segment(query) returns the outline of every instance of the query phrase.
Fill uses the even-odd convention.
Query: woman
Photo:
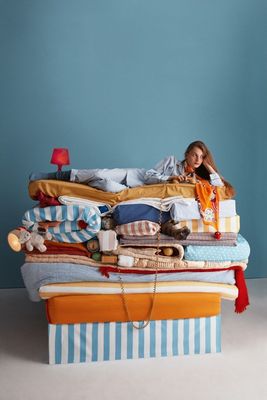
[[[225,186],[228,195],[232,197],[235,193],[234,189],[227,181],[222,178],[219,174],[211,153],[205,144],[201,141],[193,141],[187,148],[185,152],[183,161],[178,161],[174,156],[170,156],[159,162],[154,169],[150,169],[145,173],[144,180],[146,184],[158,183],[166,181],[177,182],[185,182],[194,183],[202,179],[209,181],[212,186]]]
[[[30,181],[45,179],[55,179],[71,181],[79,183],[87,184],[95,188],[111,192],[118,192],[130,187],[135,187],[146,184],[153,184],[163,182],[189,182],[194,183],[200,179],[204,179],[209,181],[212,186],[226,186],[229,195],[234,196],[234,190],[232,186],[222,178],[219,175],[212,156],[206,145],[200,141],[195,141],[190,144],[185,152],[185,157],[183,161],[178,161],[174,156],[170,156],[161,161],[152,169],[147,170],[136,168],[128,168],[124,169],[120,168],[108,169],[74,169],[67,171],[61,171],[53,173],[39,173],[30,175]]]

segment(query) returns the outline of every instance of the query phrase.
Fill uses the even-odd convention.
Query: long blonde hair
[[[192,150],[195,147],[199,148],[202,152],[203,153],[203,157],[212,168],[219,174],[218,170],[211,153],[207,146],[201,141],[198,140],[191,143],[189,145],[185,151],[184,157],[185,155],[185,161],[187,157],[187,156]],[[208,180],[210,179],[210,174],[206,167],[205,167],[203,163],[197,168],[196,167],[195,173],[202,178]],[[220,176],[223,182],[226,189],[226,192],[227,196],[232,197],[236,196],[235,195],[235,190],[233,186],[222,177]]]

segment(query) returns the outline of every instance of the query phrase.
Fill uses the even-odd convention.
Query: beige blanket
[[[170,261],[165,261],[167,262],[160,261],[158,267],[158,271],[163,270],[179,270],[183,269],[187,270],[200,269],[206,270],[215,269],[227,269],[233,266],[240,266],[244,270],[246,269],[248,260],[244,260],[241,262],[232,262],[228,261],[220,262],[196,261],[175,260],[175,258]],[[38,263],[69,263],[87,265],[93,267],[107,267],[107,264],[100,263],[93,260],[89,258],[84,256],[64,255],[45,255],[44,253],[39,255],[35,255],[27,254],[25,258],[25,262]],[[148,258],[142,258],[134,256],[134,264],[133,269],[146,270],[155,270],[156,268],[155,261]],[[117,266],[112,265],[113,268]],[[125,267],[118,267],[122,269]]]

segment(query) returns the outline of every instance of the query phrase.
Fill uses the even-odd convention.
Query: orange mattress
[[[124,322],[128,321],[123,304],[121,294],[104,295],[90,294],[88,295],[74,295],[60,296],[51,298],[46,301],[46,309],[48,322],[54,324],[86,323],[95,322],[111,322],[115,321]],[[151,320],[194,318],[214,316],[220,314],[221,308],[221,296],[217,293],[157,293],[155,299],[154,307]],[[141,293],[137,294],[129,294],[125,295],[130,317],[134,321],[146,320],[151,306],[152,294],[146,293]]]
[[[29,190],[29,194],[32,199],[36,199],[38,191],[40,191],[52,197],[58,197],[63,195],[83,198],[101,202],[111,205],[117,204],[123,201],[141,198],[145,198],[149,197],[156,198],[179,196],[190,198],[196,198],[195,189],[195,185],[191,184],[177,183],[160,184],[152,185],[147,185],[126,189],[117,193],[106,192],[98,189],[96,189],[84,184],[75,183],[67,181],[49,180],[40,180],[36,181],[30,182],[28,190]],[[226,192],[226,187],[218,187],[220,200],[230,199]]]

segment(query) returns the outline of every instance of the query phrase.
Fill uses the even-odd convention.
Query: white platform
[[[222,311],[222,353],[218,354],[165,358],[124,361],[114,361],[99,363],[51,366],[47,364],[47,326],[43,303],[30,303],[24,289],[0,290],[1,327],[0,332],[0,400],[69,400],[86,400],[90,398],[102,400],[116,398],[116,400],[141,400],[146,399],[160,400],[174,397],[183,400],[233,400],[267,400],[267,279],[247,280],[250,295],[251,305],[245,313],[238,315],[234,313],[234,306],[232,302],[224,301]]]

